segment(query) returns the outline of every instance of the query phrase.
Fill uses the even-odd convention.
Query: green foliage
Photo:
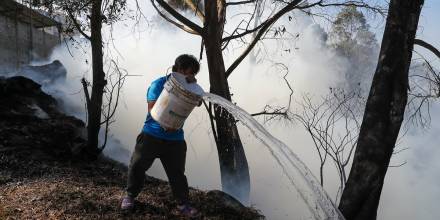
[[[377,41],[375,38],[374,33],[371,32],[364,16],[355,6],[346,6],[339,12],[333,24],[329,37],[330,44],[336,48],[342,50],[346,55],[350,55],[355,52],[356,46],[369,47],[377,47]]]
[[[338,53],[349,61],[350,67],[345,74],[346,82],[350,90],[360,90],[368,91],[371,76],[373,75],[379,49],[379,46],[374,34],[370,30],[364,15],[354,6],[346,6],[338,13],[329,34],[328,42],[332,47],[336,49]]]
[[[56,17],[62,15],[61,17],[64,17],[65,23],[62,28],[62,32],[70,36],[76,34],[76,30],[80,29],[82,31],[90,31],[90,17],[92,4],[93,0],[85,0],[81,1],[75,0],[45,0],[41,1],[33,1],[32,6],[48,12],[51,16]],[[102,20],[103,24],[110,25],[118,21],[124,14],[127,8],[127,0],[102,0]],[[76,20],[72,20],[73,17]],[[79,25],[77,27],[75,23]],[[70,14],[73,16],[68,15]]]

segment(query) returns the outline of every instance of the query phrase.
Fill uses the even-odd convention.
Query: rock
[[[37,66],[25,66],[21,68],[18,75],[22,75],[30,78],[44,85],[52,83],[58,80],[65,80],[66,78],[67,72],[65,68],[62,63],[58,60],[56,60],[51,63],[43,65]]]
[[[9,92],[9,93],[13,92],[20,93],[25,93],[38,91],[41,87],[41,85],[30,79],[23,76],[17,76],[13,77],[0,79],[3,81],[0,84],[3,89],[4,92]]]
[[[14,147],[20,150],[31,148],[41,150],[60,159],[66,158],[70,158],[74,155],[79,155],[82,151],[79,149],[85,144],[85,124],[80,120],[71,116],[67,116],[58,109],[56,100],[52,97],[44,93],[41,89],[41,85],[29,79],[22,76],[17,76],[9,78],[0,78],[0,144],[9,148]]]
[[[21,76],[14,76],[16,77],[6,78],[0,79],[0,113],[18,113],[23,115],[32,116],[34,115],[36,110],[32,106],[36,105],[51,117],[62,114],[57,107],[57,102],[54,98],[49,95],[45,94],[41,89],[41,85],[25,77]]]
[[[42,119],[46,119],[50,118],[48,114],[37,105],[33,104],[29,107],[34,110],[34,115],[39,118]]]

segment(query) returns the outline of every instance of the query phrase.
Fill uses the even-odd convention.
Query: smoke
[[[147,111],[145,96],[149,85],[155,78],[165,75],[177,56],[184,53],[199,55],[200,38],[188,34],[161,23],[164,27],[150,26],[150,31],[139,34],[132,34],[130,29],[121,24],[113,27],[114,42],[107,46],[106,54],[118,60],[118,65],[132,75],[127,79],[121,95],[121,103],[117,113],[116,121],[111,127],[110,134],[112,138],[104,152],[108,156],[127,164],[137,135],[141,130]],[[288,43],[293,52],[281,54],[276,50],[261,53],[261,61],[256,65],[247,60],[235,70],[230,79],[231,90],[234,94],[233,100],[250,112],[260,111],[266,104],[285,106],[289,96],[289,91],[283,79],[285,71],[278,68],[273,61],[280,61],[286,64],[289,72],[287,79],[291,82],[296,94],[303,92],[312,92],[319,95],[327,93],[328,88],[336,85],[341,82],[341,73],[346,67],[345,60],[337,57],[335,52],[325,47],[324,29],[309,20],[300,18],[298,24],[301,28],[292,31],[302,32],[302,36],[295,42]],[[246,128],[239,126],[250,165],[251,179],[251,204],[255,204],[270,219],[290,219],[289,215],[302,216],[310,216],[305,205],[264,146],[254,139]],[[203,108],[197,108],[189,117],[184,127],[188,150],[186,171],[190,185],[204,190],[221,189],[217,150],[214,144],[208,117]],[[47,63],[57,60],[61,61],[67,70],[66,81],[44,86],[45,91],[56,96],[65,103],[63,107],[66,112],[86,120],[83,91],[79,80],[84,77],[91,81],[91,63],[90,48],[85,40],[77,39],[78,43],[68,42],[55,49]],[[283,126],[271,124],[266,128],[287,143],[295,143],[295,152],[299,152],[308,164],[315,164],[313,149],[303,147],[309,142],[306,136],[291,125]],[[206,62],[202,60],[200,72],[197,77],[200,85],[207,91],[209,84]],[[160,163],[155,162],[148,174],[165,180],[166,176]],[[225,59],[229,65],[240,53],[239,49],[229,52]],[[280,47],[278,43],[265,42],[266,47]],[[257,94],[259,99],[254,99]],[[33,64],[45,64],[42,62]],[[296,137],[292,141],[291,136]]]
[[[29,78],[40,84],[43,91],[51,95],[57,100],[59,108],[68,115],[72,115],[86,122],[87,120],[84,91],[80,80],[84,77],[91,82],[91,64],[90,47],[85,39],[76,38],[72,41],[67,41],[54,49],[48,59],[37,58],[35,61],[21,67],[17,70],[8,72],[5,77],[20,76],[24,76]],[[109,155],[114,159],[124,164],[128,164],[130,157],[130,151],[123,147],[120,141],[111,133],[109,136],[107,147],[104,151],[104,154]],[[100,134],[100,141],[103,142],[104,136],[103,128]],[[83,136],[87,135],[84,129]]]
[[[296,18],[292,21],[285,19],[276,24],[286,26],[293,37],[285,42],[266,40],[256,48],[257,54],[257,64],[247,59],[233,72],[229,80],[234,102],[247,111],[253,113],[261,111],[267,103],[273,106],[286,106],[289,99],[290,91],[283,77],[289,81],[294,91],[294,98],[299,99],[301,95],[307,93],[318,99],[329,92],[329,88],[344,84],[344,74],[350,67],[348,59],[340,56],[326,44],[326,33],[320,24],[301,14],[291,14]],[[138,26],[133,30],[134,23],[129,20],[116,24],[113,28],[113,41],[106,45],[106,54],[116,60],[119,66],[130,74],[123,89],[115,123],[111,127],[110,134],[112,138],[104,153],[109,156],[127,164],[135,143],[135,138],[141,130],[147,113],[146,92],[150,83],[155,79],[166,74],[177,56],[184,53],[199,55],[201,38],[183,32],[162,21],[156,16],[152,16],[147,26]],[[394,156],[392,162],[398,164],[403,161],[407,161],[407,165],[397,168],[390,168],[387,175],[379,211],[379,219],[435,219],[439,214],[435,205],[440,197],[440,193],[435,184],[439,181],[440,177],[436,175],[439,165],[434,158],[438,150],[433,144],[440,127],[433,125],[429,131],[424,133],[414,133],[405,137],[401,145],[411,148]],[[292,187],[280,168],[265,147],[255,139],[246,128],[239,124],[240,133],[249,162],[251,178],[251,203],[270,219],[303,219],[310,218],[306,205]],[[190,186],[206,190],[221,189],[217,151],[212,135],[208,116],[202,107],[195,109],[188,119],[184,127],[186,140],[188,145],[186,172]],[[91,81],[91,63],[90,48],[87,42],[77,39],[81,44],[68,42],[55,49],[47,63],[57,60],[61,61],[67,70],[66,80],[44,86],[43,89],[63,100],[63,107],[66,112],[85,120],[84,96],[80,80],[83,76]],[[319,171],[318,158],[310,138],[299,125],[293,123],[273,122],[263,124],[269,132],[290,146],[317,176]],[[326,182],[325,188],[333,199],[336,194],[338,179],[335,169],[327,168],[325,172]],[[206,61],[202,58],[201,69],[197,77],[200,85],[207,91],[210,89]],[[244,48],[233,44],[233,49],[227,50],[225,60],[228,67]],[[166,176],[160,163],[155,162],[147,174],[166,180]],[[156,14],[150,5],[141,5],[145,15]],[[432,115],[439,115],[438,107],[434,107]],[[104,36],[109,36],[110,27],[106,27]],[[292,108],[296,108],[296,104],[292,102]]]

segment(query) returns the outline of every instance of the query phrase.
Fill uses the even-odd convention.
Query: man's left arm
[[[151,113],[151,111],[156,102],[157,101],[147,101],[148,107],[148,112]]]

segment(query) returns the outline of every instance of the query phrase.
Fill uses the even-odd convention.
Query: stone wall
[[[60,39],[58,35],[50,34],[43,28],[39,28],[31,27],[31,25],[20,21],[11,17],[7,17],[0,14],[0,74],[14,71],[24,65],[29,64],[30,61],[35,60],[48,58],[54,47],[60,43]],[[52,27],[45,27],[48,29]]]

